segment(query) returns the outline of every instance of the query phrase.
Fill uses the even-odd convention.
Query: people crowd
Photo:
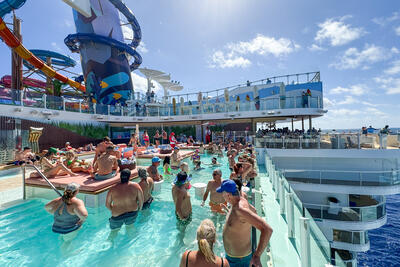
[[[185,161],[180,150],[181,145],[173,132],[168,135],[164,130],[153,135],[157,145],[167,142],[172,147],[172,153],[161,158],[157,156],[152,157],[150,167],[137,169],[138,182],[130,181],[136,178],[129,168],[122,167],[123,153],[106,137],[96,146],[94,158],[92,163],[77,158],[70,144],[66,144],[64,153],[57,149],[50,149],[40,161],[44,174],[49,178],[64,175],[74,176],[82,172],[88,174],[95,180],[108,180],[119,176],[119,182],[110,187],[104,204],[111,214],[109,221],[110,232],[109,239],[113,241],[124,224],[128,234],[134,234],[133,228],[138,215],[142,210],[151,209],[152,202],[156,200],[152,195],[156,183],[166,179],[172,179],[171,193],[175,208],[175,216],[178,231],[185,233],[187,227],[192,221],[193,213],[197,211],[192,208],[190,192],[191,182],[202,169],[202,165],[212,167],[212,173],[203,196],[201,206],[210,210],[210,219],[206,218],[201,223],[197,231],[198,251],[185,251],[182,255],[180,266],[262,266],[260,259],[272,235],[272,228],[258,214],[249,201],[250,197],[245,193],[255,186],[254,180],[257,175],[257,168],[255,160],[255,151],[251,144],[231,140],[217,141],[207,140],[209,144],[197,143],[190,135],[185,145],[192,147],[197,146],[191,157],[191,164]],[[53,231],[62,235],[67,243],[72,240],[88,216],[83,201],[78,199],[79,184],[71,183],[66,186],[63,196],[55,199],[46,205],[46,210],[54,216]],[[218,240],[212,216],[219,216],[226,219],[222,231],[222,241],[225,251],[225,258],[218,257],[214,252],[214,245]],[[252,249],[251,228],[256,227],[261,233],[256,249]],[[224,177],[219,158],[227,157],[231,174]],[[133,134],[127,146],[137,147],[140,145],[138,134]],[[144,130],[143,139],[146,146],[151,146],[149,134]],[[30,152],[28,148],[19,159],[28,161],[31,157]],[[41,177],[36,173],[32,173],[30,177]],[[211,153],[211,158],[202,156]]]

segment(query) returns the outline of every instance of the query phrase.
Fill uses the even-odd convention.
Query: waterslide
[[[85,92],[86,90],[85,86],[75,81],[70,79],[63,75],[57,72],[52,68],[45,64],[42,60],[35,56],[32,52],[25,48],[15,35],[9,30],[2,18],[5,15],[15,9],[20,8],[24,3],[25,5],[26,0],[6,0],[1,2],[0,3],[0,36],[9,47],[14,51],[23,59],[27,61],[36,68],[40,70],[47,76],[51,78],[54,78],[73,87]]]
[[[68,35],[64,41],[71,51],[80,53],[83,73],[86,83],[87,94],[91,97],[92,102],[108,105],[113,105],[117,103],[123,104],[130,99],[133,87],[131,72],[139,67],[142,62],[142,58],[136,50],[141,40],[141,29],[132,11],[120,0],[62,0],[74,8],[74,20],[77,33]],[[126,45],[121,26],[120,13],[125,16],[134,34],[132,41]],[[130,56],[135,60],[130,64]]]
[[[36,88],[47,89],[47,83],[43,81],[35,79],[29,78],[23,78],[23,85],[26,87],[32,87]],[[7,88],[11,88],[12,80],[12,79],[11,75],[5,75],[0,79],[0,83],[4,85]]]

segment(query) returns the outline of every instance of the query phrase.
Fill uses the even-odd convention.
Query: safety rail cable
[[[61,198],[63,196],[57,189],[48,179],[39,169],[37,166],[29,164],[23,166],[28,167],[30,167],[34,168],[37,172],[50,186]],[[25,173],[25,169],[23,169],[24,174]],[[25,187],[25,181],[23,186]],[[25,178],[24,176],[26,175],[23,175],[24,179]]]

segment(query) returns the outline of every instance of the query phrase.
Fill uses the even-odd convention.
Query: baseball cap
[[[73,192],[77,191],[80,187],[80,185],[74,182],[70,183],[66,186],[65,191],[69,191]]]
[[[221,185],[221,186],[216,189],[216,192],[220,193],[225,192],[226,192],[234,194],[238,192],[238,189],[236,183],[232,180],[228,179],[230,180],[224,180]]]
[[[181,149],[177,146],[175,146],[174,149],[178,150]]]
[[[53,154],[57,154],[58,150],[56,148],[52,147],[50,147],[48,151],[49,152]]]
[[[141,167],[138,171],[138,174],[139,178],[147,178],[147,173],[146,169],[142,168]]]
[[[156,163],[161,161],[159,157],[153,157],[152,159],[152,163]]]

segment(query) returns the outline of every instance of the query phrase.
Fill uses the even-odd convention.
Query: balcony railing
[[[218,113],[240,112],[259,111],[268,111],[268,114],[275,114],[275,109],[314,108],[322,108],[322,100],[319,96],[315,97],[308,96],[308,100],[307,104],[302,104],[301,96],[288,97],[284,98],[276,97],[272,98],[260,99],[260,101],[255,101],[212,103],[205,102],[199,105],[190,105],[186,102],[182,106],[179,102],[175,106],[171,104],[149,105],[137,107],[133,104],[129,106],[117,106],[88,103],[82,99],[46,95],[33,92],[29,92],[7,89],[3,89],[0,98],[0,104],[41,108],[55,110],[95,114],[104,115],[146,117],[167,117],[187,115],[213,114]]]
[[[364,231],[349,231],[339,230],[333,229],[333,242],[347,243],[357,245],[364,245],[369,243],[369,241],[368,232]]]
[[[322,205],[305,203],[303,204],[309,211],[313,218],[323,219],[344,221],[357,222],[367,222],[374,221],[378,220],[382,218],[386,215],[386,208],[385,202],[376,205],[363,207],[334,207],[327,205]]]
[[[355,186],[391,186],[400,184],[400,170],[382,171],[347,171],[325,170],[282,170],[287,180],[305,183],[322,184],[346,185]]]
[[[372,134],[364,135],[359,133],[345,134],[334,133],[324,134],[319,134],[317,133],[313,134],[291,133],[287,134],[279,133],[267,133],[269,134],[261,137],[259,132],[256,141],[256,147],[264,148],[283,149],[350,149],[373,148],[385,149],[389,146],[394,147],[400,147],[400,134]]]

